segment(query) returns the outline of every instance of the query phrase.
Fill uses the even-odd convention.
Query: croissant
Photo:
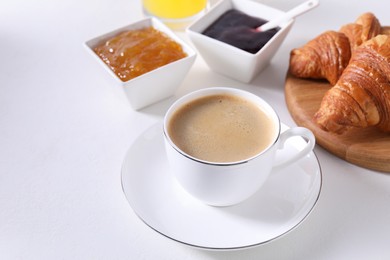
[[[373,13],[368,12],[363,14],[359,16],[355,23],[348,24],[341,27],[339,31],[345,34],[348,38],[350,42],[351,50],[352,51],[354,50],[364,42],[378,35],[381,31],[381,26],[378,20]]]
[[[390,26],[382,26],[381,29],[380,34],[386,35],[390,35]]]
[[[290,59],[289,70],[292,75],[302,78],[326,79],[333,85],[335,84],[346,67],[347,66],[351,56],[350,43],[346,35],[342,33],[334,31],[326,31],[307,43],[307,44],[300,48],[293,49],[290,54]]]
[[[295,76],[302,78],[327,79],[333,85],[336,83],[345,68],[348,64],[352,52],[364,42],[374,37],[379,34],[390,34],[390,29],[385,27],[381,27],[379,21],[374,14],[368,12],[359,16],[355,22],[342,26],[338,32],[330,31],[323,33],[311,41],[301,48],[292,50],[290,57],[290,73]],[[347,40],[349,48],[347,47]]]
[[[354,51],[349,64],[335,86],[328,91],[323,98],[319,109],[314,116],[314,120],[325,130],[337,133],[341,133],[351,127],[363,127],[374,126],[385,132],[390,132],[390,35],[379,35],[365,42]]]

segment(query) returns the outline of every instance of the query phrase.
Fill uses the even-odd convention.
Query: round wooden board
[[[285,84],[285,96],[288,109],[297,125],[307,127],[316,135],[316,143],[335,155],[349,162],[366,168],[384,172],[390,172],[390,134],[383,133],[372,127],[364,129],[352,129],[342,135],[338,135],[324,131],[317,124],[313,122],[312,118],[314,114],[319,108],[322,98],[327,90],[331,88],[329,82],[303,79],[297,78],[287,73]]]

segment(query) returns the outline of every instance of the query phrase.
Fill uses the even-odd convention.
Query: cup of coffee
[[[258,191],[266,180],[274,167],[285,167],[295,162],[312,151],[315,144],[315,138],[311,131],[302,127],[290,128],[281,134],[281,125],[278,115],[270,105],[258,96],[243,90],[232,88],[206,88],[188,94],[177,100],[168,110],[164,118],[163,128],[166,151],[171,171],[177,180],[186,191],[194,197],[207,204],[215,206],[227,206],[239,203],[250,197]],[[282,161],[275,161],[275,154],[278,149],[282,149],[286,140],[294,136],[299,136],[306,140],[306,145],[303,150],[290,155]]]

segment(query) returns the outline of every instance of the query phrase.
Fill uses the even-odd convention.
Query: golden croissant
[[[328,31],[321,34],[300,48],[293,49],[290,54],[290,59],[289,70],[292,75],[302,78],[326,79],[333,85],[335,84],[346,67],[348,65],[351,55],[350,43],[346,35],[342,33],[334,31]]]
[[[363,127],[374,126],[385,132],[390,132],[390,35],[379,35],[365,42],[355,49],[349,64],[341,76],[336,85],[327,92],[322,100],[319,110],[314,114],[314,120],[325,130],[337,133],[341,133],[351,127]]]
[[[380,33],[386,33],[387,29],[382,27],[374,14],[368,12],[359,16],[357,20],[353,23],[342,26],[338,32],[332,31],[328,31],[318,36],[300,48],[292,50],[290,54],[290,73],[297,77],[303,78],[324,79],[328,80],[333,86],[337,81],[348,64],[353,51],[364,42],[374,37]]]
[[[381,29],[380,34],[386,35],[390,35],[390,26],[382,26]]]
[[[352,51],[362,44],[364,42],[378,35],[381,31],[381,26],[379,21],[373,13],[368,12],[363,14],[359,16],[355,23],[348,24],[341,27],[339,31],[345,34],[348,38],[350,42],[351,50]]]

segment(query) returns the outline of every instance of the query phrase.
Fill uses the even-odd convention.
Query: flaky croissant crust
[[[362,44],[364,42],[371,39],[381,33],[381,26],[379,21],[373,13],[368,12],[359,16],[355,22],[355,23],[348,24],[341,27],[339,31],[345,34],[348,38],[350,42],[351,48],[352,51]]]
[[[328,80],[332,86],[335,84],[348,64],[351,55],[354,50],[363,43],[381,33],[388,31],[380,26],[379,20],[373,14],[368,12],[359,16],[355,22],[342,26],[338,32],[334,31],[328,31],[318,36],[300,48],[295,49],[291,51],[289,69],[291,74],[297,77],[303,78],[324,79]]]
[[[290,54],[290,62],[289,69],[291,74],[301,78],[326,79],[333,85],[335,84],[348,64],[351,54],[349,39],[342,33],[334,31],[328,31],[321,34],[309,42],[301,48],[293,49]]]
[[[327,92],[322,100],[320,108],[314,116],[314,120],[324,129],[332,132],[341,133],[350,127],[358,127],[377,126],[381,131],[390,132],[390,36],[386,35],[379,35],[374,38],[364,43],[356,49],[352,56],[350,63],[344,71],[336,85]]]

